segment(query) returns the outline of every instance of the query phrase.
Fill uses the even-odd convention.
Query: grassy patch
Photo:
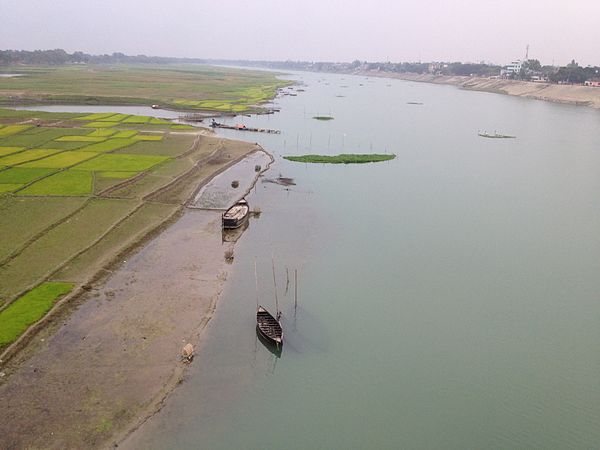
[[[130,178],[138,174],[139,172],[114,171],[105,171],[103,172],[99,172],[98,175],[99,176],[106,178],[121,179],[125,179]]]
[[[31,196],[89,196],[92,192],[93,177],[92,172],[76,170],[66,170],[41,180],[23,190],[18,192],[18,195]]]
[[[327,121],[332,120],[335,118],[331,116],[315,116],[312,118],[318,120],[323,121]]]
[[[189,150],[197,136],[194,134],[185,135],[167,134],[162,141],[138,141],[133,145],[114,152],[117,154],[121,153],[132,154],[158,155],[163,156],[176,157]]]
[[[111,199],[95,199],[88,202],[83,208],[79,210],[68,220],[62,222],[55,227],[49,230],[28,246],[17,256],[5,264],[0,266],[0,298],[9,298],[23,291],[26,287],[40,282],[52,271],[98,239],[113,225],[120,220],[138,205],[138,201]],[[43,200],[52,200],[47,198]]]
[[[24,147],[0,147],[0,157],[19,152],[20,151],[24,149]]]
[[[33,125],[9,125],[0,129],[0,138],[2,138],[16,134],[26,130],[33,127],[31,126]]]
[[[114,138],[129,138],[134,136],[137,135],[138,131],[132,130],[126,130],[122,131],[119,131],[111,137]]]
[[[160,141],[164,138],[163,137],[162,135],[138,135],[133,137],[134,140],[143,141]]]
[[[76,120],[87,121],[97,121],[115,115],[115,113],[95,113],[87,115],[76,118]]]
[[[44,67],[42,71],[37,67],[19,67],[27,76],[0,80],[0,102],[14,102],[14,98],[26,98],[30,100],[65,104],[83,104],[92,102],[98,104],[159,104],[167,108],[194,109],[241,112],[251,110],[254,106],[273,98],[277,89],[291,83],[276,78],[277,74],[257,71],[226,68],[218,68],[193,64],[151,65],[140,65],[72,66]],[[110,118],[116,122],[111,113],[79,115],[80,120],[99,121]],[[21,117],[33,117],[31,112],[23,113]],[[41,113],[35,112],[35,116],[41,117]]]
[[[123,148],[138,142],[130,138],[111,138],[99,143],[89,145],[81,149],[81,151],[92,152],[108,152]]]
[[[8,183],[4,184],[0,184],[0,194],[3,194],[8,192],[12,192],[22,187],[24,185],[22,184],[17,184]]]
[[[81,162],[95,157],[98,153],[75,151],[67,151],[49,157],[27,163],[20,166],[20,167],[35,168],[65,168],[73,166]]]
[[[0,165],[11,166],[34,160],[46,157],[55,154],[61,150],[55,149],[35,149],[33,150],[28,150],[17,153],[0,158]]]
[[[99,128],[99,129],[112,127],[118,124],[120,122],[108,122],[110,121],[103,122],[97,121],[99,122],[92,122],[85,125],[83,126],[86,128]]]
[[[41,319],[52,307],[59,298],[71,291],[74,285],[70,283],[54,282],[47,282],[38,286],[16,300],[4,310],[0,312],[0,348],[4,347],[13,342],[31,325]]]
[[[120,122],[129,117],[131,115],[118,113],[119,114],[114,114],[97,120],[101,121]]]
[[[318,155],[310,154],[312,155],[292,156],[284,156],[284,159],[295,162],[314,163],[343,164],[355,164],[386,161],[396,158],[394,154],[342,154],[333,156],[325,155]]]
[[[114,172],[112,171],[144,171],[170,158],[161,156],[126,154],[103,154],[92,160],[85,162],[78,166],[78,169],[85,170]]]
[[[152,117],[146,116],[135,115],[127,118],[122,121],[122,123],[131,123],[144,124],[149,122],[151,118]]]
[[[118,132],[116,131],[118,130],[106,129],[98,129],[93,131],[86,135],[86,136],[99,137],[108,137],[113,135]]]
[[[12,252],[34,236],[54,223],[61,218],[71,213],[83,205],[86,199],[76,198],[31,198],[14,196],[0,199],[0,244],[0,260],[4,259]]]
[[[56,139],[56,141],[61,142],[101,142],[105,140],[106,140],[106,138],[97,136],[83,135],[85,136],[64,136]]]
[[[193,130],[197,129],[196,127],[189,125],[182,124],[178,124],[176,125],[172,125],[171,128],[173,130]]]
[[[51,149],[67,150],[71,150],[78,149],[87,145],[90,143],[82,142],[65,142],[51,141],[44,144],[44,148]]]
[[[29,183],[39,178],[46,176],[53,172],[53,169],[28,168],[18,167],[14,167],[6,170],[0,171],[0,184],[16,184],[21,185]]]
[[[172,122],[168,120],[152,117],[151,117],[149,122],[147,123],[154,124],[165,124],[170,125]]]

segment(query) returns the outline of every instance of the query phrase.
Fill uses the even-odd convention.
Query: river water
[[[291,75],[307,91],[276,100],[281,112],[271,116],[233,118],[229,122],[282,130],[280,136],[225,130],[222,135],[259,142],[277,158],[266,178],[293,177],[297,185],[288,188],[260,180],[247,200],[261,210],[236,245],[231,275],[203,339],[204,343],[183,384],[172,393],[163,409],[125,443],[125,447],[159,449],[368,449],[595,448],[600,440],[600,191],[600,113],[594,110],[428,84],[364,77],[304,73]],[[256,338],[254,317],[256,306],[254,262],[258,269],[258,302],[275,310],[272,257],[285,336],[281,358],[271,353]],[[282,154],[333,153],[396,153],[394,161],[363,165],[308,165],[281,160]],[[477,136],[478,130],[514,135],[517,139],[487,139]],[[298,270],[298,306],[294,306],[294,270]],[[316,115],[331,115],[336,119],[325,122],[311,119]]]

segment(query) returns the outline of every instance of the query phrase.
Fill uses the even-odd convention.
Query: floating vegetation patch
[[[331,116],[313,116],[313,119],[324,121],[334,120],[333,119],[335,118]]]
[[[396,155],[392,154],[342,154],[333,156],[327,155],[322,155],[308,154],[310,155],[292,156],[284,156],[284,159],[295,162],[314,163],[341,164],[356,164],[376,162],[387,161],[395,158]]]

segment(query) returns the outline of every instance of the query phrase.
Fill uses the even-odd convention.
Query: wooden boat
[[[480,137],[488,138],[505,139],[512,139],[516,138],[516,136],[510,135],[506,135],[500,134],[496,132],[492,133],[488,133],[484,131],[485,132],[477,132]]]
[[[231,229],[238,228],[248,220],[249,216],[249,205],[245,199],[241,199],[228,209],[222,216],[222,225],[223,229]]]
[[[279,348],[282,346],[283,334],[281,326],[278,320],[269,313],[266,309],[259,305],[257,312],[256,318],[257,324],[257,331],[265,340]]]

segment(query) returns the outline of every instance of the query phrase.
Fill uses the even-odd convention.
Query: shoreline
[[[578,106],[586,106],[596,109],[600,109],[600,88],[576,85],[560,85],[556,84],[502,79],[494,79],[477,77],[403,73],[375,71],[359,71],[351,74],[396,79],[408,81],[457,86],[462,89],[507,95],[524,98]]]
[[[87,282],[77,286],[74,292],[60,301],[46,317],[3,353],[2,370],[6,375],[0,384],[0,391],[9,405],[0,423],[7,427],[0,442],[8,446],[24,446],[49,445],[53,448],[101,447],[124,439],[160,409],[171,392],[183,379],[187,366],[172,357],[178,357],[181,345],[177,344],[173,353],[174,335],[187,335],[187,341],[201,348],[203,331],[213,315],[227,276],[220,230],[220,213],[193,210],[186,207],[198,191],[221,173],[232,167],[253,153],[264,152],[272,160],[254,178],[247,192],[251,190],[261,174],[268,170],[274,157],[262,147],[254,144],[214,136],[224,144],[224,152],[238,153],[233,159],[198,181],[198,173],[193,171],[171,182],[168,186],[187,191],[186,199],[164,220],[147,230],[140,239],[130,242],[111,258],[110,262],[101,266]],[[160,348],[153,348],[152,352],[157,374],[142,376],[146,387],[129,407],[113,411],[106,405],[86,411],[89,416],[63,417],[58,410],[41,418],[47,427],[40,423],[39,410],[41,406],[27,408],[27,404],[57,406],[54,400],[63,398],[62,389],[52,385],[56,377],[44,374],[70,366],[73,375],[67,392],[74,392],[62,401],[76,403],[71,408],[63,404],[59,409],[81,410],[83,400],[76,397],[86,392],[86,361],[92,351],[92,358],[103,367],[112,366],[115,371],[129,371],[131,365],[145,366],[147,358],[139,354],[118,364],[123,352],[111,333],[103,335],[103,329],[118,326],[126,335],[130,331],[119,314],[105,314],[105,321],[94,327],[86,327],[86,334],[96,335],[105,357],[95,356],[91,344],[77,342],[74,350],[65,348],[68,333],[78,329],[77,321],[85,323],[96,319],[80,316],[80,311],[95,303],[100,292],[104,291],[106,301],[99,311],[114,311],[115,295],[107,287],[113,278],[126,271],[127,261],[138,257],[158,242],[167,238],[190,217],[197,217],[205,226],[203,236],[212,242],[213,251],[205,253],[202,266],[206,291],[201,293],[203,307],[190,309],[192,298],[186,298],[182,288],[181,297],[168,304],[168,315],[176,325],[166,334],[172,345],[162,342]],[[151,312],[155,307],[150,299],[153,293],[149,287],[143,286],[149,296],[143,300],[129,298],[120,307],[127,309],[127,303],[137,302],[127,318],[143,329],[157,319]],[[134,377],[119,384],[123,392],[117,395],[108,388],[105,393],[97,392],[92,396],[98,401],[124,397],[139,386],[139,380]],[[64,436],[57,440],[42,431],[48,427],[62,431]],[[185,268],[189,279],[182,279],[182,285],[198,282],[197,277]],[[31,387],[31,370],[33,366],[38,382]],[[155,201],[160,201],[164,192],[157,192]],[[108,418],[96,423],[99,417],[108,413]],[[199,291],[195,289],[188,289],[190,295]],[[189,228],[186,233],[193,234],[196,230]],[[11,399],[14,410],[9,414]],[[163,292],[163,296],[170,295],[168,290]],[[147,342],[134,344],[143,347]],[[123,289],[127,289],[128,283],[123,283]],[[157,280],[151,278],[149,285]]]

